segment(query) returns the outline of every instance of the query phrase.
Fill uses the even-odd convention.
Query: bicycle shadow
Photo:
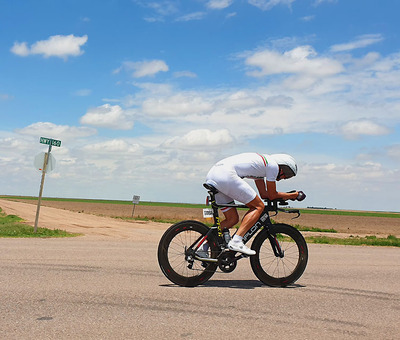
[[[274,287],[268,286],[257,280],[220,280],[210,280],[205,283],[191,288],[219,288],[240,289],[247,290],[259,288],[270,289],[286,289],[303,288],[307,286],[298,284],[292,284],[285,287]],[[170,283],[172,284],[164,284],[160,285],[161,287],[178,288],[189,288],[187,287],[183,287]]]

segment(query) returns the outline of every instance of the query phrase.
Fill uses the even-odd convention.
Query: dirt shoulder
[[[98,216],[90,214],[71,211],[67,209],[51,207],[43,205],[40,209],[39,221],[38,226],[53,229],[58,229],[65,230],[69,232],[82,234],[85,237],[99,239],[107,238],[126,239],[133,239],[139,241],[154,241],[154,237],[159,238],[168,226],[167,224],[150,222],[134,221],[130,222],[105,216]],[[0,199],[0,206],[5,213],[16,215],[25,220],[28,224],[33,226],[35,221],[37,206],[31,203],[19,202]]]
[[[124,221],[111,217],[132,217],[133,205],[126,205],[102,203],[92,203],[49,201],[42,201],[40,216],[40,226],[52,227],[74,232],[78,232],[86,234],[107,235],[111,234],[120,237],[130,237],[131,230],[165,230],[170,225],[163,223],[135,221]],[[348,216],[302,214],[300,218],[292,220],[292,215],[281,213],[273,217],[275,221],[325,229],[334,229],[340,233],[356,236],[371,235],[382,237],[393,235],[400,237],[400,218],[380,217]],[[176,208],[156,206],[146,206],[138,204],[135,208],[134,217],[153,217],[158,219],[175,220],[193,219],[203,221],[202,210],[195,208]],[[33,226],[36,213],[36,201],[22,201],[0,200],[0,207],[8,214],[14,214],[23,218]]]

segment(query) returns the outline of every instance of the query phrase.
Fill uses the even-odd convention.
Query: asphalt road
[[[81,237],[66,239],[0,239],[1,266],[0,271],[0,339],[253,339],[278,338],[283,339],[400,339],[400,249],[390,248],[310,245],[310,257],[307,269],[296,285],[289,288],[272,288],[261,285],[252,272],[248,259],[241,260],[233,274],[216,273],[206,285],[193,288],[183,288],[170,284],[159,269],[156,257],[157,242],[135,242],[131,240],[96,240]]]

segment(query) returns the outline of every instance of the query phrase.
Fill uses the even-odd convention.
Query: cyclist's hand
[[[302,191],[298,191],[298,195],[296,199],[298,201],[302,201],[306,198],[306,194]]]
[[[291,190],[291,191],[286,192],[288,193],[294,193],[297,191],[295,190]],[[294,201],[298,198],[297,197],[295,198],[290,198],[290,200]]]

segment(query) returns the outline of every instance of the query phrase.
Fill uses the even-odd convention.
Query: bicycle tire
[[[158,260],[160,268],[166,277],[172,282],[178,285],[188,287],[193,287],[204,283],[210,279],[217,269],[217,262],[204,262],[195,259],[192,268],[188,268],[189,263],[185,257],[185,250],[193,244],[201,235],[206,235],[210,228],[198,221],[186,220],[175,224],[166,230],[159,243],[158,250]],[[218,247],[214,235],[209,235],[206,242],[209,244],[209,258],[216,258],[218,253]]]
[[[250,257],[251,266],[254,273],[260,281],[269,286],[278,287],[284,287],[295,282],[303,273],[307,265],[308,259],[308,250],[306,242],[304,238],[300,232],[292,226],[285,224],[275,224],[270,227],[269,232],[272,236],[277,238],[284,253],[283,258],[275,256],[271,243],[268,237],[268,232],[264,229],[257,235],[252,244],[252,249],[256,251],[256,255]]]

